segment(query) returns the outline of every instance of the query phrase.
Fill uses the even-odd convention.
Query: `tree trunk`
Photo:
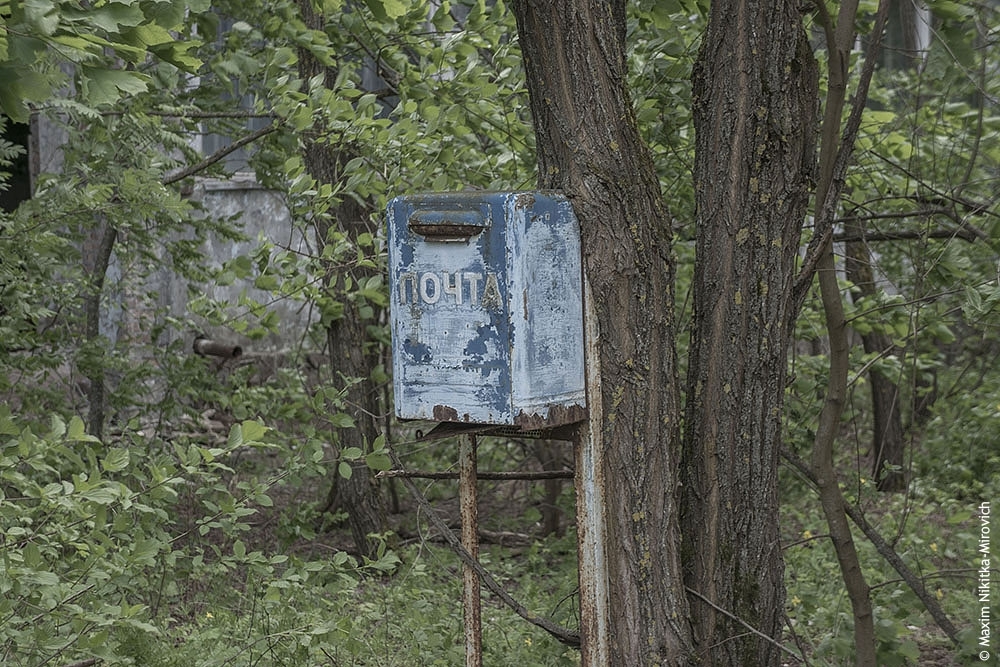
[[[106,401],[105,351],[100,341],[101,301],[107,272],[117,239],[117,229],[102,216],[95,216],[95,226],[86,230],[82,248],[82,263],[85,279],[83,301],[85,324],[84,339],[88,349],[84,373],[88,381],[87,394],[88,403],[87,430],[88,434],[102,439],[106,417]]]
[[[686,583],[696,594],[691,599],[693,634],[696,652],[704,665],[777,665],[780,648],[747,630],[721,608],[777,642],[781,638],[784,615],[783,563],[778,536],[778,459],[789,340],[787,322],[796,311],[789,301],[800,234],[807,210],[815,159],[814,142],[818,93],[817,70],[802,24],[798,2],[712,2],[709,24],[696,65],[693,84],[696,138],[695,183],[698,208],[693,327],[687,383],[688,392],[683,461],[682,516]]]
[[[906,489],[905,476],[902,470],[904,459],[904,442],[898,383],[873,370],[868,373],[873,411],[872,464],[872,475],[879,491],[896,492]],[[847,278],[853,283],[856,295],[860,297],[875,295],[875,287],[870,252],[864,240],[847,242],[845,266]],[[863,346],[866,353],[881,354],[893,349],[892,339],[883,332],[873,331],[861,335]],[[864,223],[856,220],[845,230],[853,236],[864,237]],[[886,469],[887,463],[893,469]]]
[[[816,430],[811,458],[811,465],[843,579],[852,605],[856,656],[855,663],[858,667],[876,667],[876,658],[873,611],[868,588],[849,526],[834,461],[833,449],[847,396],[849,361],[847,330],[832,241],[834,220],[845,182],[845,174],[854,148],[871,79],[881,43],[889,0],[881,0],[861,73],[852,89],[853,101],[850,113],[841,134],[841,124],[846,95],[851,51],[856,38],[855,25],[858,8],[858,0],[848,0],[840,4],[836,23],[826,11],[825,5],[817,5],[826,35],[829,69],[815,201],[814,230],[802,271],[794,283],[793,300],[799,304],[807,283],[812,281],[813,269],[817,275],[830,345],[828,383]]]
[[[581,225],[585,268],[596,302],[599,354],[587,363],[599,364],[601,401],[605,411],[600,415],[603,467],[609,600],[609,663],[616,665],[687,665],[691,662],[688,607],[680,570],[677,496],[679,407],[674,347],[673,280],[670,219],[665,210],[652,160],[639,135],[626,81],[625,52],[626,13],[624,0],[521,0],[513,3],[524,60],[538,151],[539,187],[560,189],[570,198]]]
[[[555,477],[543,480],[544,498],[541,508],[542,522],[541,532],[543,536],[554,535],[560,538],[565,533],[561,510],[558,504],[565,480]],[[536,456],[544,471],[557,471],[564,467],[563,443],[546,439],[536,440],[533,448]]]
[[[382,411],[380,404],[380,389],[371,379],[370,374],[379,361],[378,345],[369,339],[366,328],[373,320],[363,318],[355,301],[343,297],[344,310],[341,317],[330,322],[327,328],[327,351],[336,381],[348,382],[343,408],[353,419],[355,427],[338,429],[336,439],[340,449],[357,447],[367,454],[380,431],[378,416]],[[368,536],[384,531],[385,515],[371,470],[363,463],[352,463],[351,478],[342,478],[334,471],[327,506],[341,508],[347,513],[352,536],[358,551],[373,558],[378,544]],[[369,230],[370,210],[350,197],[345,197],[342,203],[315,220],[314,228],[320,256],[332,230],[343,232],[352,239]],[[336,184],[343,176],[343,165],[354,155],[345,155],[343,145],[335,148],[328,143],[306,140],[303,152],[303,159],[309,174],[320,183]],[[305,82],[322,73],[332,84],[337,71],[323,67],[308,50],[299,49],[299,74]],[[322,18],[315,13],[311,0],[297,0],[301,16],[310,29],[323,30]],[[324,278],[324,287],[332,292],[338,289],[342,268],[330,266]],[[351,273],[354,283],[377,273],[377,269],[355,267]]]

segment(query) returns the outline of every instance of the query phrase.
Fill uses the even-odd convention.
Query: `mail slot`
[[[546,428],[579,421],[585,417],[582,287],[579,226],[568,200],[554,193],[529,192],[461,193],[407,195],[393,199],[387,208],[395,412],[399,418],[516,426],[525,429]]]

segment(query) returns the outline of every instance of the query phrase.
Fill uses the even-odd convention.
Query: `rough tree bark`
[[[344,410],[353,418],[356,427],[338,429],[337,438],[339,448],[357,447],[367,453],[380,432],[378,416],[381,412],[379,387],[372,382],[370,374],[380,360],[377,346],[367,336],[366,325],[371,322],[362,317],[355,301],[345,300],[343,316],[331,322],[327,329],[327,351],[336,379],[350,383],[346,390]],[[374,558],[377,543],[368,536],[384,531],[385,515],[372,473],[364,463],[353,463],[350,479],[337,476],[332,480],[327,506],[341,508],[347,513],[353,540],[359,552]],[[374,231],[369,227],[370,211],[351,198],[345,198],[341,204],[316,220],[314,227],[320,254],[331,229],[338,229],[354,239],[361,233]],[[307,170],[318,182],[335,184],[344,177],[343,166],[354,155],[346,155],[342,148],[328,143],[308,140],[304,142],[303,157]],[[322,73],[332,85],[337,71],[325,67],[307,50],[299,49],[299,74],[305,82]],[[323,30],[323,18],[316,13],[311,0],[297,0],[301,15],[308,28]],[[325,288],[333,290],[341,277],[332,266],[324,280]],[[376,273],[378,269],[364,269],[359,267],[352,276],[354,283]]]
[[[609,663],[616,665],[690,665],[690,636],[687,624],[688,607],[680,570],[677,492],[679,407],[674,345],[673,278],[670,223],[649,152],[639,136],[626,81],[625,50],[625,0],[519,0],[513,3],[524,60],[538,151],[539,187],[561,189],[571,200],[581,225],[585,268],[596,302],[599,354],[600,392],[604,410],[599,436],[602,440],[608,577],[613,584],[609,590]]]
[[[691,598],[693,636],[697,655],[703,665],[777,665],[780,650],[777,645],[749,632],[723,609],[777,642],[782,633],[784,613],[783,563],[778,537],[777,469],[789,339],[786,323],[796,313],[790,297],[800,233],[804,222],[814,173],[818,90],[817,68],[802,25],[800,3],[714,0],[695,70],[693,88],[696,137],[695,180],[697,208],[697,255],[694,278],[694,315],[687,386],[688,392],[683,462],[682,524],[686,583],[699,594]]]

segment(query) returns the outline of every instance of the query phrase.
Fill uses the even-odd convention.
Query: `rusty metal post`
[[[234,345],[228,344],[198,336],[194,339],[193,346],[193,351],[197,354],[203,356],[213,356],[225,358],[239,358],[242,354],[242,348],[238,345]]]
[[[602,467],[602,410],[597,318],[589,282],[584,277],[584,307],[585,371],[588,408],[588,419],[579,428],[575,441],[575,476],[578,543],[578,571],[580,594],[581,628],[581,667],[605,667],[608,663],[609,647],[608,624],[608,581],[606,565],[604,514],[604,501],[605,491]]]
[[[462,545],[475,560],[479,558],[478,523],[477,476],[476,438],[472,435],[464,435],[459,438],[460,445],[459,468],[459,485]],[[474,569],[468,564],[463,564],[463,595],[464,627],[466,647],[466,667],[482,667],[481,599],[479,578]]]

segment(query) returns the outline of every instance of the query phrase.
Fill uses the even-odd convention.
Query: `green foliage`
[[[115,64],[114,58],[136,67],[143,65],[150,53],[160,60],[187,71],[197,70],[201,62],[187,52],[197,44],[192,38],[178,39],[177,31],[183,28],[187,12],[206,11],[209,5],[203,0],[168,2],[104,3],[86,9],[71,0],[17,0],[0,3],[0,77],[5,83],[0,89],[0,113],[20,122],[27,121],[29,104],[49,101],[59,87],[67,83],[62,65],[70,65],[74,71],[74,83],[80,103],[92,108],[104,107],[124,97],[146,91],[152,78],[133,67],[123,68]]]
[[[950,471],[943,467],[920,475],[920,481],[911,487],[910,497],[886,496],[876,493],[870,480],[862,478],[848,482],[860,492],[859,504],[882,535],[894,542],[894,547],[957,626],[966,629],[974,627],[981,607],[976,603],[971,565],[977,564],[978,532],[974,514],[980,499],[950,497],[947,491]],[[814,505],[789,500],[811,492],[790,476],[782,482],[787,495],[782,507],[783,542],[789,545],[785,550],[788,613],[794,633],[805,643],[814,664],[835,666],[852,662],[854,653],[850,605],[841,583],[829,574],[838,567],[821,512]],[[856,540],[872,594],[880,665],[908,665],[927,664],[921,658],[923,650],[953,651],[946,637],[937,630],[921,602],[867,541],[857,536]],[[998,482],[988,475],[979,474],[983,498],[996,497]],[[923,447],[915,456],[921,463],[938,460],[939,453]],[[974,644],[970,642],[958,652],[963,660],[974,657]]]
[[[0,524],[5,539],[0,549],[0,658],[8,665],[38,665],[50,660],[101,659],[105,664],[182,665],[221,665],[238,658],[263,665],[304,664],[333,660],[359,665],[451,664],[463,655],[456,556],[424,544],[397,553],[389,549],[384,535],[376,559],[360,561],[339,550],[313,557],[255,538],[263,514],[273,512],[274,496],[288,491],[280,481],[309,463],[296,456],[285,459],[284,472],[276,476],[268,467],[252,475],[251,460],[273,450],[288,452],[274,442],[279,435],[255,420],[234,424],[226,437],[211,443],[186,439],[147,442],[134,430],[114,447],[85,434],[82,420],[54,418],[48,427],[29,426],[4,407],[0,413]],[[484,551],[482,561],[516,584],[529,607],[562,609],[557,620],[574,624],[574,610],[565,603],[575,587],[573,535],[547,545],[537,544],[515,562],[501,552]],[[484,622],[488,661],[520,660],[539,665],[576,665],[576,652],[563,647],[486,598]]]
[[[380,212],[389,197],[411,191],[533,187],[534,149],[520,51],[505,3],[368,1],[311,3],[319,21],[307,25],[296,3],[198,2],[103,3],[84,11],[68,0],[0,1],[0,113],[23,119],[30,104],[66,130],[62,173],[41,175],[34,198],[0,220],[0,395],[7,405],[0,416],[0,662],[17,666],[98,657],[106,664],[456,664],[463,656],[456,559],[422,539],[418,517],[400,518],[399,532],[419,539],[396,549],[400,536],[383,534],[376,559],[358,560],[327,541],[346,516],[316,499],[325,480],[391,467],[384,435],[362,447],[338,447],[338,435],[356,426],[345,397],[360,380],[305,358],[326,344],[328,329],[350,315],[364,321],[369,352],[387,344]],[[998,496],[993,436],[1000,413],[1000,383],[990,362],[997,350],[996,175],[1000,170],[995,51],[986,48],[995,14],[974,17],[959,3],[934,1],[935,38],[920,69],[880,70],[849,181],[844,216],[865,217],[869,232],[909,232],[911,241],[871,244],[876,263],[877,293],[851,304],[848,316],[855,332],[890,335],[894,351],[852,354],[853,393],[843,431],[855,436],[838,461],[849,491],[965,629],[971,625],[968,582],[947,575],[968,565],[976,538],[967,521],[973,502]],[[707,6],[696,0],[642,1],[629,6],[630,79],[641,129],[650,145],[677,233],[678,313],[682,326],[694,252],[690,78]],[[824,531],[822,517],[809,489],[789,474],[783,482],[783,526],[791,624],[815,664],[840,665],[851,660],[850,611]],[[173,175],[203,159],[192,140],[209,133],[236,140],[251,135],[250,121],[268,131],[248,147],[257,179],[284,198],[294,229],[280,238],[245,239],[239,219],[205,217]],[[898,380],[914,444],[909,497],[882,498],[862,472],[868,369]],[[536,541],[518,552],[484,549],[483,561],[529,604],[571,628],[576,624],[573,532],[566,537]],[[261,373],[252,362],[220,369],[191,354],[182,336],[211,325],[258,342],[288,330],[271,306],[280,301],[300,304],[316,324],[272,374]],[[859,540],[876,607],[880,665],[916,664],[931,645],[919,635],[931,622],[871,547]],[[821,311],[809,302],[795,332],[816,353],[795,355],[786,403],[786,445],[800,454],[810,447],[826,372]],[[111,331],[81,343],[81,304],[91,288],[80,245],[104,224],[116,231],[115,264],[103,293],[106,303],[122,303],[113,290],[128,292],[133,336]],[[486,598],[487,664],[575,665],[579,657]],[[486,486],[481,493],[502,510],[482,519],[490,529],[533,532],[546,499],[536,485]],[[81,369],[108,373],[113,432],[104,442],[87,436],[79,416],[85,409],[77,384]],[[192,297],[183,316],[168,313],[144,281],[166,265],[190,284]],[[479,445],[482,468],[506,471],[530,465],[533,453],[523,441],[489,440]],[[437,443],[403,448],[408,467],[442,470],[454,467],[455,447]],[[329,174],[307,173],[304,144],[334,147],[340,157]],[[254,242],[217,264],[203,255],[207,240]],[[347,230],[337,217],[344,203],[357,204],[369,228]],[[940,228],[962,233],[969,223],[982,232],[977,243],[931,237]],[[930,421],[921,426],[914,405],[939,386]],[[436,482],[424,488],[432,500],[454,500],[454,482]],[[304,80],[298,66],[307,53],[328,69]],[[228,178],[230,165],[201,163],[197,176]],[[368,377],[381,392],[390,380],[382,360]],[[567,483],[556,503],[571,516],[573,491]],[[206,414],[228,418],[222,430],[205,429]],[[0,142],[0,172],[18,150]],[[73,98],[53,96],[67,81],[72,71]],[[215,288],[233,288],[233,300],[211,298]]]
[[[119,655],[118,632],[131,631],[160,635],[163,629],[154,625],[153,608],[160,603],[165,572],[181,566],[190,556],[177,547],[172,512],[190,484],[197,484],[202,501],[213,513],[200,520],[200,526],[237,532],[264,491],[262,486],[247,485],[232,494],[222,478],[230,469],[223,461],[240,447],[261,447],[261,443],[233,437],[225,448],[174,444],[174,449],[146,448],[134,434],[112,447],[86,434],[79,417],[66,421],[54,415],[48,428],[33,426],[15,418],[6,405],[0,406],[0,525],[5,539],[0,547],[0,618],[0,652],[6,665],[33,665],[75,654],[113,660]],[[263,437],[264,427],[247,421],[241,428]]]

